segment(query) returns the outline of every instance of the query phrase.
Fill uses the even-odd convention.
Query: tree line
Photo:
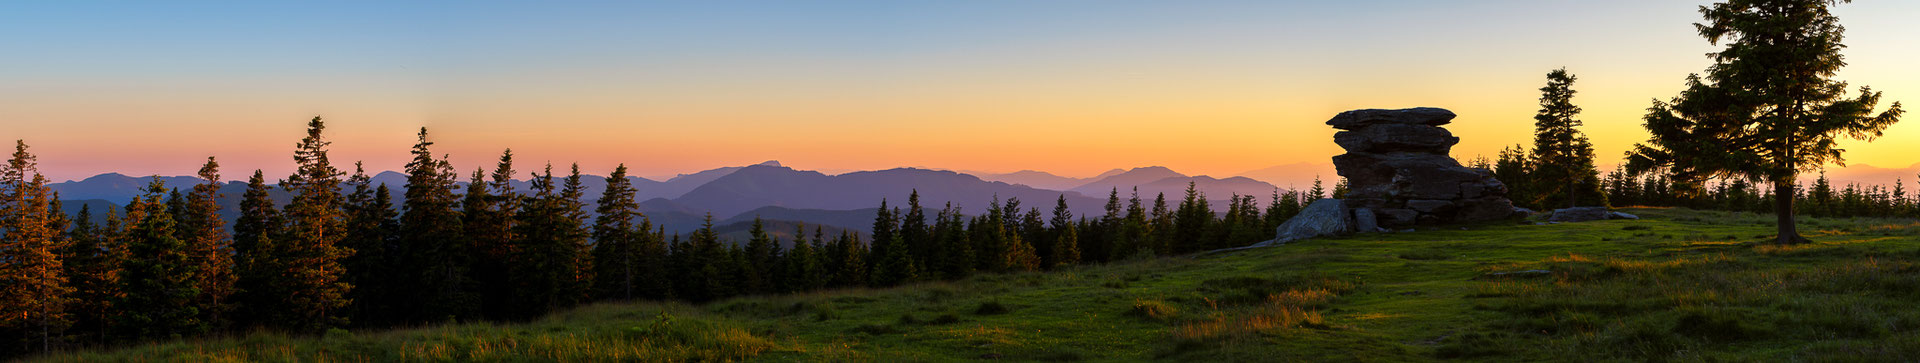
[[[135,199],[100,212],[85,205],[69,219],[24,141],[18,142],[0,184],[0,331],[12,340],[0,352],[15,355],[64,347],[107,345],[267,329],[305,334],[341,328],[375,328],[476,320],[517,321],[595,301],[654,300],[710,301],[729,297],[958,279],[974,274],[1030,271],[1241,246],[1271,238],[1274,228],[1329,192],[1316,181],[1311,190],[1275,192],[1263,206],[1252,196],[1232,195],[1223,214],[1192,184],[1177,201],[1159,194],[1149,203],[1135,192],[1125,199],[1113,188],[1101,215],[1083,216],[1068,211],[1064,194],[1048,212],[1017,199],[993,200],[985,212],[971,215],[950,203],[936,210],[922,205],[915,190],[901,207],[882,199],[869,235],[847,232],[832,235],[800,225],[785,242],[764,229],[758,218],[745,242],[722,241],[710,222],[687,234],[668,234],[640,211],[624,164],[613,169],[603,193],[588,206],[578,164],[557,176],[551,165],[521,176],[508,149],[491,170],[476,167],[463,186],[446,156],[434,154],[425,127],[419,132],[399,201],[387,184],[374,184],[358,162],[349,174],[330,161],[324,121],[316,116],[294,150],[295,172],[272,182],[259,169],[250,174],[231,227],[221,217],[221,165],[210,156],[200,169],[196,186],[170,186],[155,177]],[[529,190],[515,190],[515,176],[531,179]],[[282,205],[270,197],[278,190],[292,197]]]

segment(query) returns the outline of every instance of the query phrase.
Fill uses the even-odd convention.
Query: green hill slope
[[[886,290],[844,290],[792,296],[740,298],[699,306],[653,303],[595,305],[524,324],[462,324],[380,332],[338,331],[315,337],[290,337],[268,333],[40,357],[44,360],[317,361],[466,360],[827,361],[937,361],[993,359],[1027,361],[1123,360],[1244,361],[1306,360],[1387,361],[1452,359],[1497,360],[1920,360],[1920,276],[1920,224],[1912,220],[1808,219],[1803,230],[1817,243],[1785,247],[1766,244],[1772,217],[1720,212],[1637,209],[1647,219],[1547,225],[1493,225],[1303,241],[1281,247],[1087,267],[1048,273],[978,276],[958,282],[922,284]]]

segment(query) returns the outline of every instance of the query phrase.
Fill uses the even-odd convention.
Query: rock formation
[[[1298,214],[1278,227],[1276,239],[1258,243],[1249,247],[1274,246],[1297,240],[1325,236],[1351,234],[1355,229],[1350,211],[1340,199],[1320,199],[1311,203]]]
[[[1463,166],[1449,155],[1450,148],[1460,140],[1441,126],[1450,123],[1456,116],[1452,111],[1436,108],[1412,108],[1396,110],[1368,109],[1343,112],[1326,123],[1342,131],[1335,134],[1335,142],[1348,152],[1333,158],[1338,174],[1346,178],[1348,183],[1345,206],[1360,216],[1372,215],[1377,221],[1356,221],[1353,225],[1393,228],[1415,225],[1486,221],[1505,219],[1514,215],[1516,210],[1506,196],[1506,186],[1492,177],[1491,171]]]
[[[1630,214],[1610,211],[1604,207],[1575,207],[1553,210],[1547,220],[1551,222],[1581,222],[1614,219],[1639,219],[1638,217]]]

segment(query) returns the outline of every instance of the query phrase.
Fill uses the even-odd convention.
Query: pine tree
[[[456,209],[458,201],[454,192],[457,175],[444,157],[437,159],[430,149],[434,143],[429,141],[427,129],[422,127],[417,135],[417,143],[411,148],[412,160],[406,165],[407,181],[399,222],[397,263],[408,278],[399,289],[408,293],[410,298],[397,300],[404,305],[401,320],[408,323],[435,322],[479,316],[481,302],[468,288],[469,249],[464,249],[462,215]]]
[[[1162,255],[1169,255],[1174,253],[1175,231],[1175,214],[1169,206],[1164,193],[1157,193],[1150,215],[1150,222],[1149,226],[1151,231],[1156,253]]]
[[[598,298],[628,300],[636,297],[636,281],[642,278],[639,263],[638,246],[641,239],[648,238],[651,228],[634,200],[636,192],[627,176],[627,168],[621,163],[608,178],[607,186],[598,200],[595,211],[597,217],[592,228],[593,248],[593,264],[595,275],[595,294]]]
[[[1726,48],[1709,56],[1715,60],[1704,75],[1689,75],[1688,89],[1668,102],[1655,101],[1644,121],[1652,136],[1646,143],[1637,145],[1629,154],[1628,167],[1637,173],[1659,169],[1673,173],[1676,184],[1735,177],[1768,181],[1774,185],[1776,195],[1794,195],[1799,172],[1817,170],[1829,163],[1845,166],[1838,143],[1840,135],[1870,141],[1899,120],[1902,110],[1898,101],[1879,115],[1872,114],[1882,95],[1862,86],[1858,97],[1847,97],[1847,83],[1831,79],[1845,64],[1841,53],[1844,29],[1828,9],[1842,1],[1828,0],[1732,0],[1699,9],[1705,21],[1695,27],[1714,46],[1726,41]],[[1806,242],[1795,227],[1792,198],[1776,198],[1777,243],[1786,244]]]
[[[1190,183],[1184,197],[1175,212],[1174,253],[1187,253],[1196,252],[1210,245],[1207,240],[1207,233],[1212,227],[1214,216],[1203,193],[1199,192],[1195,184]],[[1319,182],[1316,179],[1314,195],[1324,195],[1319,186]]]
[[[1139,196],[1138,188],[1135,187],[1129,200],[1125,216],[1121,225],[1119,237],[1114,244],[1116,258],[1142,258],[1154,256],[1160,248],[1152,239],[1152,232],[1147,210]]]
[[[227,326],[231,309],[230,300],[235,288],[236,276],[234,272],[232,241],[221,215],[221,207],[217,202],[225,196],[220,192],[221,184],[218,171],[219,165],[213,157],[209,157],[206,163],[198,172],[201,182],[193,187],[186,199],[183,230],[188,248],[188,258],[197,265],[197,279],[194,284],[199,293],[193,304],[201,315],[200,320],[211,328],[217,329]]]
[[[351,320],[358,326],[384,326],[396,323],[401,318],[395,314],[415,293],[394,282],[394,277],[403,276],[410,272],[403,268],[408,261],[402,260],[396,254],[399,225],[390,192],[384,183],[376,187],[372,185],[361,164],[355,163],[355,172],[346,182],[354,190],[347,196],[344,207],[348,215],[346,234],[341,243],[355,252],[343,262],[347,270],[346,281],[355,287],[348,295],[353,301]]]
[[[296,147],[294,158],[298,169],[279,185],[293,195],[283,213],[286,224],[280,237],[265,254],[278,261],[273,276],[279,277],[274,283],[285,288],[285,294],[268,297],[269,306],[260,307],[271,316],[264,321],[297,331],[317,331],[346,324],[340,309],[351,302],[344,295],[352,287],[341,280],[344,270],[341,260],[353,252],[336,244],[345,235],[340,188],[341,174],[329,161],[327,147],[330,143],[323,138],[324,123],[318,116],[310,121],[306,136]]]
[[[682,259],[683,270],[678,275],[683,287],[678,296],[691,302],[706,302],[735,295],[734,287],[740,283],[732,278],[730,269],[732,262],[728,250],[719,240],[712,227],[712,218],[709,214],[701,227],[692,233],[684,249],[676,250],[675,255]]]
[[[35,156],[27,151],[28,147],[23,140],[16,143],[16,150],[4,168],[0,168],[0,188],[4,188],[0,208],[0,262],[0,304],[0,328],[26,333],[20,337],[23,346],[36,346],[40,352],[49,352],[56,335],[70,323],[67,306],[70,289],[59,255],[67,241],[62,230],[56,230],[56,214],[65,215],[53,209],[55,202],[44,176],[38,173]]]
[[[907,209],[900,221],[899,235],[915,270],[931,274],[933,262],[931,257],[934,253],[932,232],[925,215],[916,189],[910,189]]]
[[[235,297],[237,318],[245,327],[263,326],[271,323],[271,319],[276,313],[266,309],[278,306],[273,299],[277,296],[284,296],[286,286],[275,284],[280,260],[273,255],[278,249],[276,243],[286,222],[276,209],[270,190],[261,171],[256,170],[249,181],[240,203],[239,215],[234,224],[233,246],[237,279]],[[115,227],[108,227],[110,231],[122,230]],[[116,235],[109,231],[108,236]]]
[[[1495,178],[1503,183],[1509,189],[1507,194],[1517,205],[1534,208],[1544,208],[1549,207],[1535,204],[1538,200],[1532,180],[1534,172],[1534,157],[1529,154],[1527,150],[1518,144],[1502,149],[1492,169]]]
[[[917,276],[916,269],[899,232],[898,209],[888,209],[886,201],[883,199],[877,212],[873,227],[871,255],[869,270],[871,275],[868,281],[872,286],[883,287],[894,286],[914,280]]]
[[[114,303],[116,314],[113,324],[122,330],[121,335],[129,340],[174,339],[193,336],[205,332],[207,328],[195,303],[201,292],[198,288],[200,277],[198,264],[192,260],[191,247],[175,233],[176,219],[169,213],[162,196],[168,190],[157,176],[152,180],[143,196],[137,198],[127,207],[129,228],[126,237],[129,258],[124,262],[120,277],[120,299]]]
[[[587,234],[578,195],[583,193],[577,167],[564,181],[565,187],[558,187],[554,184],[561,181],[553,176],[550,164],[542,174],[532,175],[532,195],[527,198],[516,214],[514,254],[509,269],[514,286],[515,296],[508,317],[520,319],[529,319],[543,315],[548,312],[573,306],[584,300],[584,273],[587,269],[585,255]]]
[[[1057,198],[1055,207],[1052,211],[1052,216],[1048,223],[1048,234],[1056,237],[1048,247],[1044,249],[1035,248],[1040,252],[1042,265],[1047,268],[1065,265],[1078,264],[1080,255],[1076,234],[1072,244],[1062,246],[1061,239],[1068,229],[1073,229],[1073,216],[1063,194]]]
[[[1541,89],[1540,109],[1534,118],[1536,129],[1533,151],[1533,177],[1528,181],[1538,188],[1533,196],[1537,201],[1530,204],[1545,207],[1556,206],[1574,207],[1581,204],[1605,206],[1604,194],[1599,191],[1598,172],[1594,165],[1593,149],[1586,136],[1578,128],[1584,123],[1575,118],[1582,110],[1571,102],[1575,92],[1571,87],[1577,78],[1562,67],[1547,74],[1548,84]]]
[[[776,291],[783,293],[796,293],[818,289],[823,280],[814,247],[810,244],[805,236],[805,223],[800,223],[796,227],[791,248],[787,249],[786,253],[777,257],[778,263],[779,278],[775,279]]]
[[[749,231],[749,239],[743,252],[745,256],[742,266],[743,270],[743,293],[751,295],[765,294],[774,291],[773,276],[778,273],[772,269],[776,266],[773,262],[778,254],[777,242],[765,231],[763,221],[757,215]]]
[[[938,255],[930,260],[938,261],[941,278],[953,280],[971,275],[975,268],[973,244],[966,229],[965,222],[957,209],[949,202],[936,216],[935,233],[941,247]]]
[[[1073,224],[1070,220],[1068,223],[1058,223],[1058,229],[1054,234],[1054,261],[1049,261],[1053,265],[1048,265],[1048,269],[1056,269],[1079,263],[1079,232],[1073,228]]]
[[[868,275],[865,262],[868,252],[864,244],[860,242],[858,238],[850,232],[843,231],[828,248],[830,265],[833,277],[828,285],[835,287],[849,287],[866,286]]]
[[[503,316],[508,314],[507,305],[513,294],[508,272],[511,258],[514,254],[513,243],[517,231],[515,213],[521,201],[512,184],[513,170],[512,149],[506,149],[501,155],[494,171],[489,175],[477,169],[473,174],[462,202],[462,225],[466,238],[469,258],[468,281],[477,287],[482,316]]]
[[[74,219],[74,227],[67,233],[70,243],[62,252],[60,258],[63,262],[64,274],[72,289],[70,310],[73,318],[72,329],[68,331],[81,342],[102,343],[109,337],[110,319],[114,310],[112,303],[120,298],[118,282],[119,268],[124,250],[117,246],[117,228],[96,225],[90,206],[83,205]],[[116,227],[119,223],[119,216],[109,207],[107,219]]]

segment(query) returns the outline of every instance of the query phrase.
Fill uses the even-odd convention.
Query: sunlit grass
[[[1496,224],[1303,241],[1281,247],[1070,268],[1054,272],[975,276],[957,281],[924,283],[883,290],[844,289],[783,296],[745,297],[696,306],[671,303],[596,304],[523,324],[457,324],[385,331],[339,331],[313,336],[291,336],[268,332],[39,357],[48,361],[739,361],[923,361],[988,360],[1035,361],[1397,361],[1447,359],[1502,361],[1916,361],[1920,356],[1920,268],[1920,223],[1912,220],[1807,218],[1803,226],[1813,244],[1773,245],[1771,216],[1748,213],[1636,208],[1644,219],[1546,225]]]

